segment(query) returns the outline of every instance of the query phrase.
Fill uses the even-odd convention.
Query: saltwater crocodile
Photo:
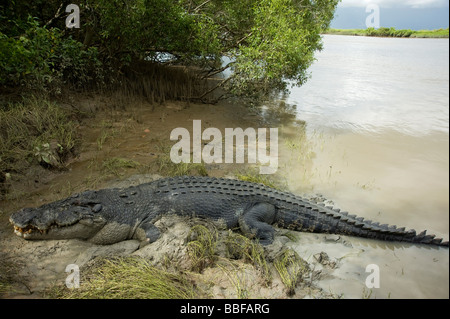
[[[424,232],[417,234],[415,230],[407,230],[394,226],[382,225],[330,207],[314,203],[295,195],[258,184],[236,180],[205,177],[176,177],[162,179],[152,182],[122,189],[117,188],[83,192],[62,200],[43,205],[37,208],[25,208],[12,214],[10,218],[16,234],[26,239],[82,239],[98,244],[111,244],[128,239],[138,239],[144,243],[153,242],[159,238],[160,232],[154,224],[163,214],[173,214],[204,217],[219,221],[229,229],[238,228],[248,236],[256,237],[263,244],[270,244],[274,237],[273,223],[279,227],[302,231],[339,234],[383,240],[435,245],[448,247],[449,243]]]

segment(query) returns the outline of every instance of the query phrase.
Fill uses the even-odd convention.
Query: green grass
[[[52,298],[73,299],[143,299],[188,299],[204,297],[203,292],[196,288],[188,276],[182,273],[175,274],[157,268],[151,265],[147,260],[137,257],[124,257],[120,258],[105,259],[80,282],[80,288],[72,289],[56,287],[49,291],[48,295]]]
[[[237,263],[230,261],[226,264],[218,264],[218,266],[227,277],[234,288],[236,295],[236,299],[249,299],[251,296],[251,292],[248,286],[248,281],[246,277],[245,268],[242,264]]]
[[[211,230],[203,225],[196,225],[191,228],[188,238],[195,238],[187,244],[187,252],[190,259],[192,263],[191,269],[197,272],[200,272],[207,267],[213,265],[217,259],[216,251],[218,238],[216,229]]]
[[[365,29],[328,29],[324,34],[344,35],[363,36],[386,37],[399,37],[422,38],[449,38],[449,28],[445,29],[427,30],[413,30],[407,29],[397,30],[394,28],[388,28],[382,27],[378,29],[371,28]]]
[[[325,34],[342,35],[363,36],[367,35],[364,29],[328,29],[325,33]]]
[[[102,171],[105,173],[114,175],[118,177],[123,176],[123,170],[129,168],[136,168],[140,166],[140,163],[132,160],[121,158],[114,157],[103,161],[102,166]]]
[[[226,250],[228,258],[235,259],[242,259],[247,262],[248,262],[261,272],[263,278],[267,284],[271,282],[272,278],[271,272],[265,255],[263,247],[259,243],[240,234],[235,233],[230,230],[228,235],[225,241]]]
[[[256,169],[250,168],[243,171],[241,171],[235,174],[237,179],[248,182],[250,182],[264,185],[275,189],[282,190],[284,187],[281,185],[271,177],[269,175],[259,174],[259,169]]]
[[[10,177],[15,174],[21,174],[34,163],[39,163],[45,167],[56,168],[62,168],[66,159],[73,153],[75,148],[79,141],[76,130],[77,123],[72,120],[72,115],[68,111],[64,110],[55,103],[45,99],[35,97],[31,97],[15,103],[10,103],[0,108],[0,185],[5,179]]]
[[[302,259],[296,252],[290,249],[285,249],[275,258],[274,263],[275,268],[280,276],[281,279],[287,290],[287,295],[291,296],[295,294],[295,289],[297,285],[309,271],[309,267],[307,262]]]
[[[414,31],[414,32],[411,36],[411,37],[424,38],[449,38],[449,28],[445,29],[431,30],[422,30]]]
[[[173,177],[177,176],[194,175],[204,176],[208,176],[208,171],[207,171],[204,163],[182,163],[175,163],[171,160],[170,156],[170,152],[171,146],[162,144],[157,146],[159,155],[158,156],[155,163],[157,165],[156,169],[160,175]]]

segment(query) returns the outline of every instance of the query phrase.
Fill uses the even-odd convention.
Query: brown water
[[[410,137],[396,132],[374,136],[359,134],[349,132],[345,134],[313,134],[305,141],[304,137],[298,139],[303,146],[293,151],[285,139],[280,151],[280,156],[283,160],[279,172],[287,180],[288,188],[298,194],[320,194],[334,202],[337,207],[371,220],[415,229],[419,231],[425,230],[449,240],[448,203],[448,145],[445,134],[436,133],[431,140],[427,137]],[[354,238],[346,238],[352,245],[351,249],[343,244],[332,243],[324,244],[313,235],[299,234],[306,239],[291,245],[303,256],[312,256],[322,251],[343,262],[327,282],[322,282],[323,288],[335,292],[342,292],[346,298],[360,298],[370,291],[365,285],[365,267],[371,263],[380,266],[380,288],[373,290],[371,297],[382,298],[449,298],[449,281],[448,277],[449,261],[448,249],[431,249],[427,247],[400,245]],[[310,157],[304,158],[299,155],[301,150],[306,150]],[[293,141],[292,137],[287,137],[288,142]]]
[[[376,219],[383,219],[383,222],[407,226],[417,229],[430,229],[438,235],[448,238],[448,194],[449,188],[448,165],[448,146],[443,135],[438,133],[431,137],[412,137],[393,132],[377,136],[370,136],[352,133],[315,136],[316,142],[312,147],[314,155],[305,177],[303,166],[287,165],[290,188],[299,192],[309,190],[324,194],[352,212]]]
[[[448,40],[424,39],[377,39],[361,37],[325,36],[325,50],[317,55],[317,62],[312,68],[312,78],[303,88],[294,88],[289,96],[282,97],[284,107],[299,120],[306,122],[306,133],[291,124],[284,122],[288,143],[281,148],[280,157],[284,164],[279,172],[287,178],[289,187],[293,192],[320,193],[335,202],[338,207],[372,220],[422,230],[449,240],[449,101]],[[381,287],[373,290],[372,298],[449,298],[449,260],[448,249],[430,250],[425,247],[404,247],[393,245],[366,248],[367,242],[352,239],[353,250],[343,248],[334,252],[336,259],[345,254],[358,255],[350,258],[352,262],[341,268],[348,278],[329,281],[330,289],[343,291],[347,297],[360,298],[365,290],[365,266],[372,263],[379,265],[381,270]],[[297,248],[300,252],[313,254],[322,248],[311,243]],[[273,114],[266,109],[266,116],[273,119]]]

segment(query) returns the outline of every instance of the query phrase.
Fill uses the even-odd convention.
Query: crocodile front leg
[[[245,233],[249,237],[254,237],[258,238],[261,244],[265,245],[272,244],[274,237],[274,228],[270,225],[274,222],[276,211],[276,209],[274,205],[267,203],[258,203],[253,206],[245,211],[239,218],[239,224],[241,231]]]
[[[159,230],[153,223],[148,221],[149,222],[145,222],[138,226],[135,232],[133,237],[141,242],[140,247],[142,247],[150,243],[156,242],[155,241],[159,238],[161,234]]]

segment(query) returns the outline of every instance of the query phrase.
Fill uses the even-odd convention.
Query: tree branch
[[[228,64],[221,68],[214,71],[212,71],[213,69],[209,71],[208,72],[203,78],[203,79],[209,77],[213,76],[224,71],[230,67],[231,65],[235,63],[235,61],[232,61],[228,63]]]
[[[232,77],[228,77],[217,84],[217,85],[210,89],[206,91],[201,95],[197,97],[192,98],[194,99],[198,99],[202,101],[204,101],[204,97],[211,93],[217,89],[221,87],[229,81],[230,81]]]
[[[63,8],[64,4],[64,2],[62,2],[59,7],[54,17],[49,20],[45,25],[47,27],[51,25],[55,19],[58,19],[61,15],[61,9]]]
[[[198,12],[199,9],[211,1],[213,0],[206,0],[206,1],[196,7],[193,11],[194,12]]]

